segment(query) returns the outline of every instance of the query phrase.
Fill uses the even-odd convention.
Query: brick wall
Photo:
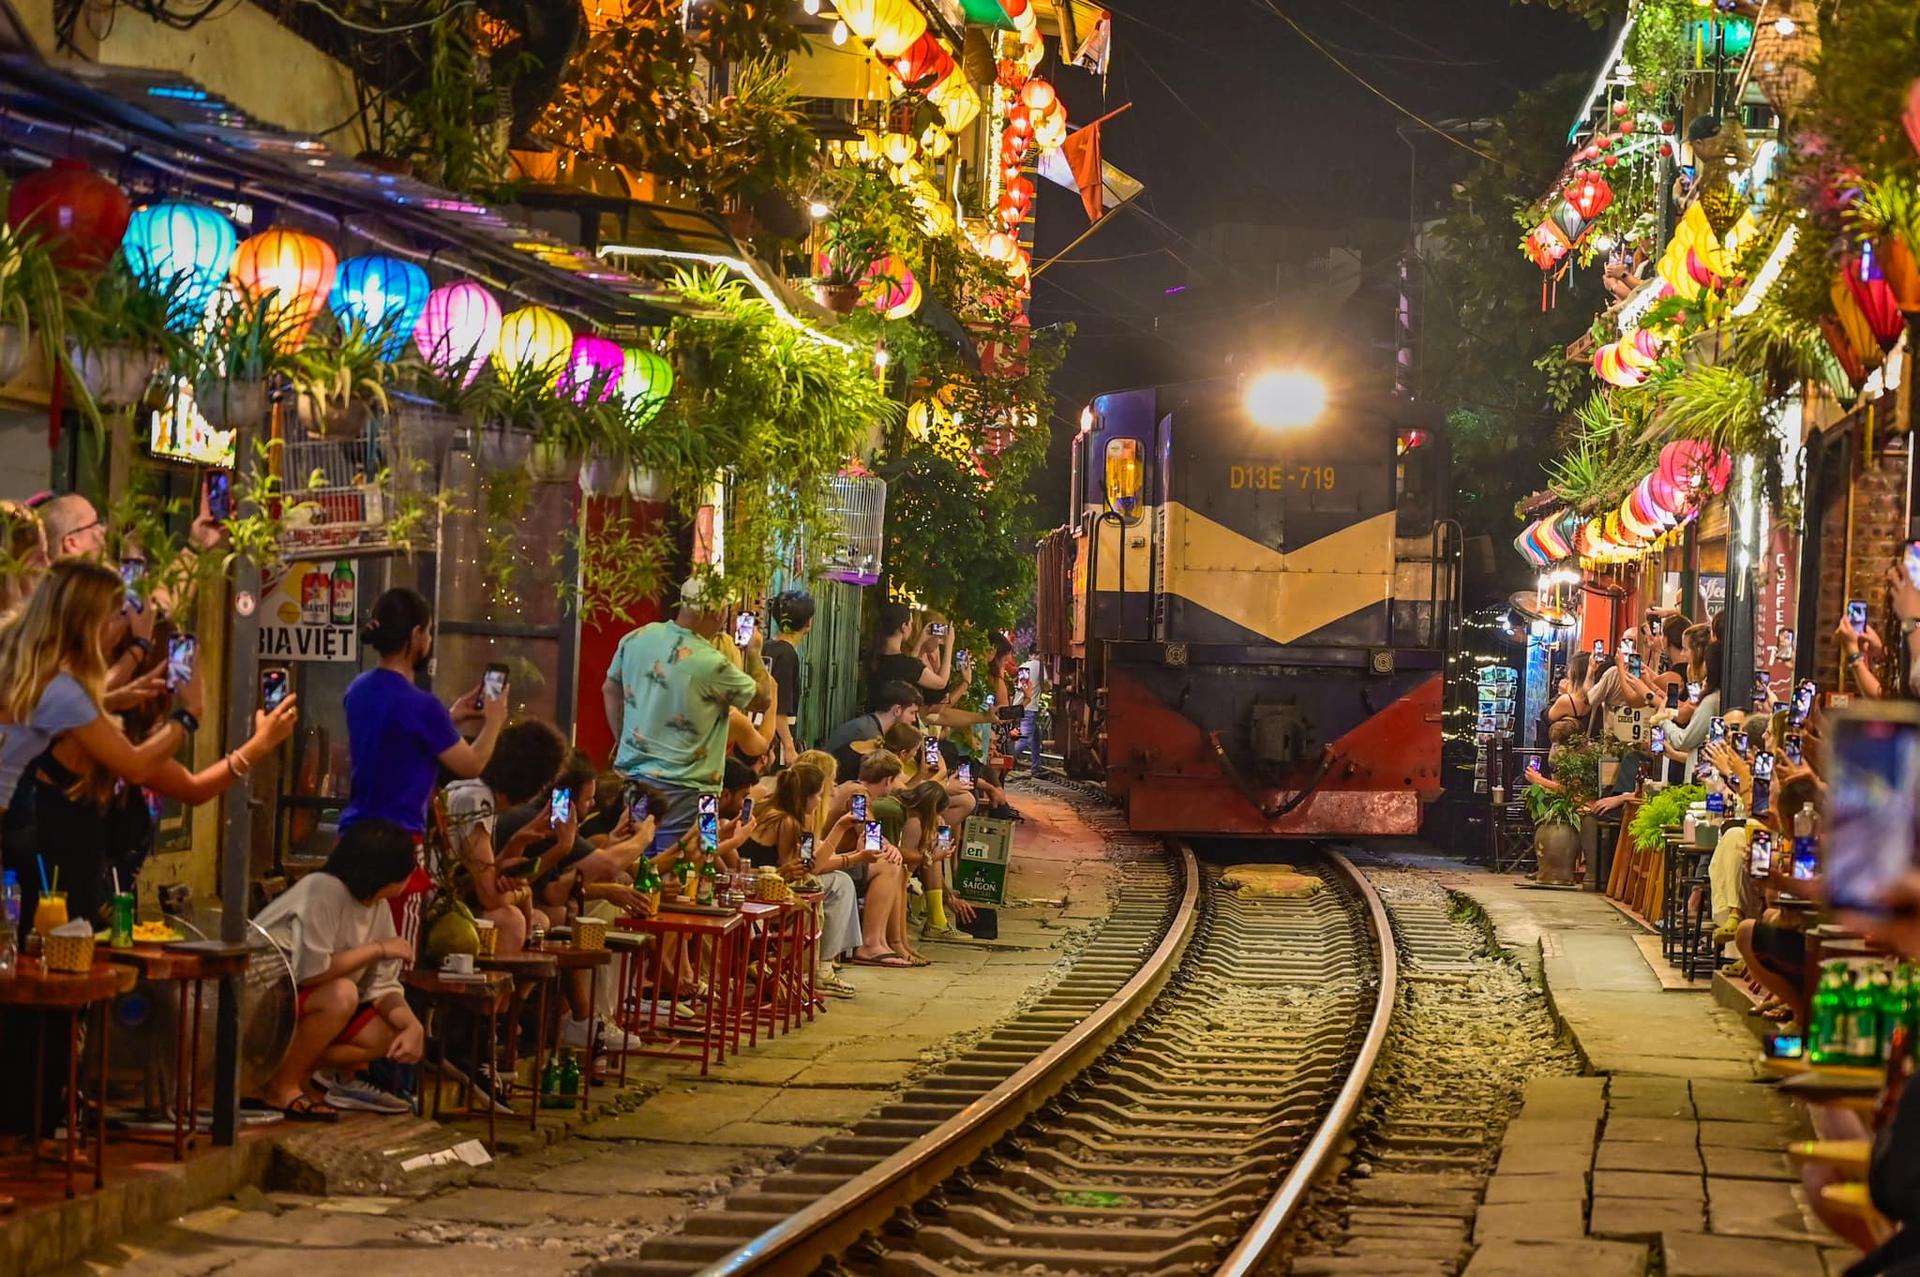
[[[1836,687],[1840,655],[1834,631],[1850,598],[1866,600],[1870,622],[1884,638],[1892,632],[1885,571],[1897,558],[1906,539],[1907,437],[1886,438],[1880,433],[1891,416],[1890,412],[1875,423],[1872,465],[1862,456],[1863,431],[1854,424],[1851,556],[1848,552],[1848,491],[1844,482],[1832,482],[1823,510],[1807,512],[1810,528],[1818,535],[1822,549],[1818,584],[1819,618],[1814,676],[1823,686]],[[1883,681],[1889,671],[1879,669]]]

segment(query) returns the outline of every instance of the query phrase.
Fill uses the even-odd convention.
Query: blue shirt
[[[401,674],[377,666],[355,677],[344,696],[349,739],[351,796],[338,825],[342,831],[364,819],[386,819],[418,834],[424,831],[427,809],[439,776],[439,755],[461,739],[445,706]]]

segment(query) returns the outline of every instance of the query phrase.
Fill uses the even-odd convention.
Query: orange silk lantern
[[[1036,115],[1044,114],[1058,101],[1057,92],[1049,82],[1040,78],[1033,78],[1021,89],[1020,102]]]
[[[270,297],[266,316],[273,330],[275,345],[284,352],[299,348],[324,306],[334,284],[338,257],[327,241],[301,232],[275,228],[250,236],[239,245],[230,270],[244,297],[254,301]]]

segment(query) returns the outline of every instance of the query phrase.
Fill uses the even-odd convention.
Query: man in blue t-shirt
[[[752,714],[773,705],[773,682],[761,660],[759,630],[742,654],[745,669],[737,667],[711,642],[722,626],[724,613],[706,599],[706,583],[696,576],[684,583],[675,617],[633,630],[621,640],[609,668],[602,695],[609,724],[616,732],[615,771],[663,791],[665,810],[656,811],[656,850],[671,848],[694,822],[700,794],[719,794],[724,772],[730,710],[737,708]]]

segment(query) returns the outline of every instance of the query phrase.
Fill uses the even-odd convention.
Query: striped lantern
[[[380,355],[389,361],[397,357],[417,328],[432,289],[425,271],[415,264],[391,256],[371,255],[350,258],[340,263],[328,305],[343,329],[359,328],[378,335]]]
[[[635,425],[644,425],[658,415],[670,396],[674,383],[673,369],[668,361],[654,352],[642,349],[628,349],[623,352],[623,368],[618,389],[629,408]]]
[[[189,328],[199,324],[228,275],[239,241],[232,223],[220,211],[205,205],[171,201],[143,206],[131,214],[121,247],[134,278],[151,291],[172,293],[173,312],[167,321],[172,328]]]
[[[268,299],[266,310],[279,349],[287,353],[300,347],[326,303],[335,282],[338,258],[330,244],[314,235],[275,227],[249,237],[240,243],[233,259],[232,274],[244,297],[254,301]]]
[[[573,332],[565,320],[551,309],[537,305],[530,305],[506,314],[501,321],[499,344],[493,354],[493,363],[504,379],[533,377],[555,383],[566,366],[573,346]]]
[[[463,386],[471,384],[497,350],[503,318],[499,303],[485,287],[470,281],[462,281],[431,291],[413,335],[416,346],[426,363],[443,377],[461,376]]]

